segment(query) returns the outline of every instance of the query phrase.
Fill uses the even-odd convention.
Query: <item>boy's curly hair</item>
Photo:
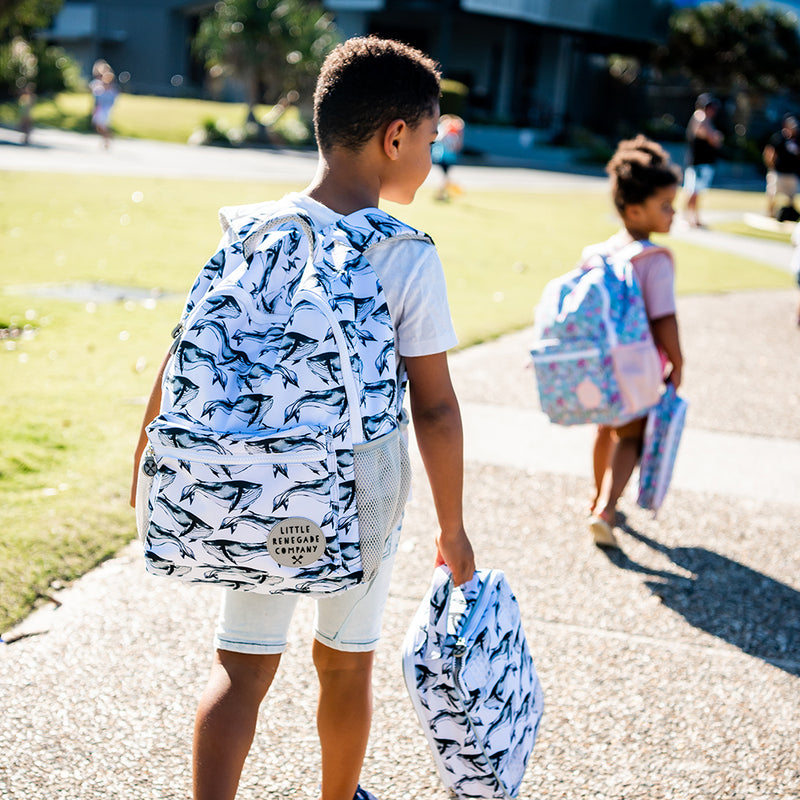
[[[323,152],[337,146],[359,151],[382,125],[395,119],[402,119],[413,128],[427,115],[432,114],[440,93],[440,72],[438,64],[418,50],[397,41],[368,36],[352,38],[335,48],[325,60],[318,79],[314,96],[314,125],[318,145]]]
[[[606,166],[606,171],[610,177],[612,197],[618,211],[622,212],[627,205],[643,203],[659,189],[678,184],[681,179],[681,170],[671,162],[668,153],[657,143],[640,134],[636,138],[620,142],[615,153]]]

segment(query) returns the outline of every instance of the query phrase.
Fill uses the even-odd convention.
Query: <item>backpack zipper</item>
[[[500,578],[498,570],[491,570],[474,601],[468,616],[462,627],[462,631],[456,642],[454,649],[453,687],[459,697],[467,724],[472,732],[476,744],[482,754],[498,786],[503,793],[504,798],[510,799],[502,779],[491,760],[478,731],[475,727],[472,718],[468,712],[460,687],[460,672],[463,666],[463,659],[468,649],[468,643],[473,631],[478,625],[487,606],[491,588],[495,586]]]
[[[457,638],[454,653],[460,668],[461,659],[468,648],[468,643],[479,623],[483,613],[487,607],[490,592],[489,590],[495,586],[499,579],[497,571],[491,570],[482,584],[477,597],[473,600],[472,605],[466,619],[462,625],[460,634]]]
[[[540,346],[536,346],[531,350],[531,354],[534,361],[541,360],[556,362],[576,360],[578,359],[596,357],[601,354],[601,348],[590,348],[577,350],[567,353],[546,354],[548,353],[539,352],[546,347],[548,343],[545,343]]]
[[[306,463],[310,461],[327,461],[327,455],[324,451],[314,448],[308,448],[304,450],[261,455],[249,454],[236,455],[225,453],[210,453],[206,452],[198,453],[194,450],[165,446],[158,446],[158,453],[160,457],[172,457],[181,461],[198,462],[205,464],[218,465],[240,464],[253,465],[285,464],[292,463]]]

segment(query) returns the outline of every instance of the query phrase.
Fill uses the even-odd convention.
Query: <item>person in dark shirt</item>
[[[699,195],[711,185],[724,136],[712,123],[719,109],[719,101],[709,93],[702,93],[697,99],[694,113],[688,124],[686,132],[687,144],[687,155],[683,189],[686,199],[686,217],[691,227],[701,227],[698,207]]]
[[[797,118],[788,113],[783,119],[782,129],[771,137],[763,152],[763,160],[767,170],[766,186],[767,216],[776,217],[776,202],[778,194],[786,196],[788,206],[793,206],[798,187],[798,174],[800,174],[800,131]]]

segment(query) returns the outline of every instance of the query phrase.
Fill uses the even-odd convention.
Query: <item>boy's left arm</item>
[[[161,401],[163,375],[172,352],[168,352],[162,363],[155,380],[148,400],[133,459],[133,473],[130,497],[130,505],[135,508],[139,466],[142,454],[147,444],[146,427],[159,413]]]
[[[676,314],[671,314],[651,321],[651,329],[655,343],[666,355],[672,366],[669,380],[677,391],[680,385],[682,377],[683,358]]]

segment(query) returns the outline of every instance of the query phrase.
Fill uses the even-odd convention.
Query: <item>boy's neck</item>
[[[333,151],[325,154],[320,153],[316,174],[311,183],[301,192],[338,213],[346,215],[364,208],[377,207],[380,197],[380,182],[379,177],[366,153],[353,154],[346,152]]]

